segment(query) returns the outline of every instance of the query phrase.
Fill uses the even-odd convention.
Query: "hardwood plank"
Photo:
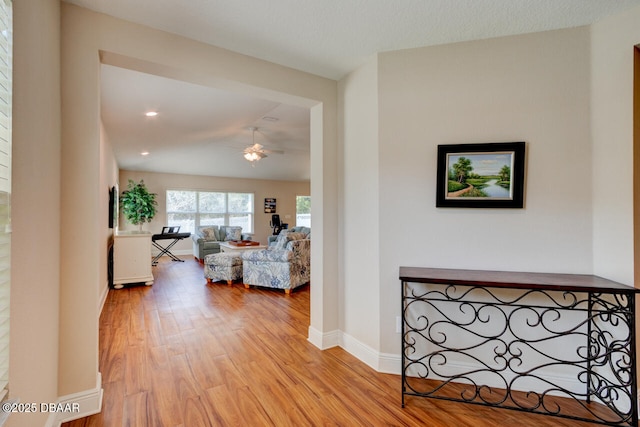
[[[173,307],[173,313],[174,319],[179,330],[182,331],[187,330],[194,329],[192,318],[194,315],[194,306],[188,306],[184,303],[179,307]]]
[[[461,426],[492,427],[504,425],[535,425],[539,427],[584,427],[594,425],[564,419],[445,401],[407,397],[405,409],[401,407],[400,376],[378,373],[339,347],[321,351],[307,341],[309,321],[309,286],[304,286],[286,297],[282,292],[252,287],[247,290],[240,284],[207,284],[203,276],[203,267],[189,256],[183,264],[162,259],[154,271],[154,286],[133,286],[109,292],[100,320],[100,370],[103,377],[104,399],[102,413],[63,424],[64,427],[169,426],[331,426]]]
[[[96,416],[85,418],[89,420],[94,418],[99,422],[95,425],[109,427],[114,427],[121,426],[123,417],[124,403],[125,389],[123,381],[116,381],[118,382],[103,383],[103,387],[104,391],[102,412]]]
[[[156,422],[155,409],[149,405],[149,397],[147,392],[139,392],[125,397],[122,426],[128,427],[151,426],[160,425]]]
[[[127,396],[136,394],[147,391],[149,388],[149,377],[146,353],[145,347],[139,346],[128,346],[125,352],[125,360],[126,360],[124,372],[125,382],[125,393]]]
[[[147,336],[145,317],[145,310],[137,310],[135,309],[130,312],[129,317],[127,340],[129,345],[136,346],[138,345],[143,346]],[[139,298],[137,303],[131,302],[131,307],[141,307],[141,301]]]
[[[239,370],[237,366],[229,357],[226,353],[224,356],[219,356],[214,359],[213,363],[215,367],[216,374],[219,379],[221,384],[225,384],[229,390],[233,390],[237,388],[247,387],[251,382],[246,380],[244,375]]]
[[[159,311],[158,316],[160,321],[162,333],[165,335],[175,335],[180,333],[180,329],[176,321],[173,313],[173,309],[166,309],[163,311]]]
[[[181,334],[177,334],[169,335],[164,335],[164,339],[166,348],[169,354],[172,355],[184,354],[186,351],[184,342]]]
[[[125,328],[104,328],[100,341],[102,348],[99,359],[100,367],[103,378],[108,378],[108,382],[115,382],[124,380],[124,375],[126,359],[127,337]]]
[[[167,350],[164,346],[147,348],[147,361],[150,374],[150,398],[157,413],[159,425],[166,426],[173,426],[182,423],[183,419],[181,414],[182,410],[182,405],[176,390],[172,385],[174,378],[173,372],[169,367],[169,358]]]
[[[164,335],[161,328],[161,324],[158,312],[156,309],[151,309],[147,310],[144,310],[144,320],[146,335],[147,342],[146,344],[151,347],[161,346],[165,344]]]
[[[190,369],[200,388],[205,390],[221,384],[222,379],[219,374],[215,363],[216,357],[225,355],[223,349],[215,344],[217,340],[205,331],[189,331],[182,334],[185,343],[187,359]],[[210,339],[203,340],[203,336]]]
[[[176,391],[179,401],[186,402],[188,398],[198,396],[200,392],[200,387],[189,365],[186,354],[169,357],[169,368],[172,374],[172,383],[167,384],[167,386],[173,387]]]
[[[261,379],[265,370],[263,365],[255,362],[249,363],[241,368],[244,373],[249,377],[258,379],[252,389],[256,396],[259,396],[260,405],[264,408],[265,412],[274,425],[281,426],[299,426],[308,424],[309,420],[304,414],[305,408],[301,408],[291,394],[295,385],[288,377],[280,377],[280,380],[272,378],[269,382]],[[272,372],[269,368],[267,371]]]
[[[276,425],[266,412],[261,403],[261,399],[256,396],[249,387],[239,387],[232,391],[244,421],[241,425],[252,426],[265,426]]]
[[[182,417],[184,420],[184,426],[200,426],[205,427],[214,425],[210,419],[207,407],[200,396],[188,397],[184,402],[182,413]]]
[[[231,397],[231,393],[226,385],[220,385],[206,391],[204,395],[206,404],[210,409],[215,425],[226,426],[240,426],[244,424],[243,418],[241,412],[236,403]]]

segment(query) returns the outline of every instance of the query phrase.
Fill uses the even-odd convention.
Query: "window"
[[[311,200],[310,196],[296,196],[296,226],[302,226],[311,227]]]
[[[194,232],[197,226],[214,225],[242,226],[243,232],[253,233],[254,197],[253,193],[238,193],[212,192],[189,190],[167,190],[166,204],[167,224],[173,226],[177,225],[181,226],[181,232]]]

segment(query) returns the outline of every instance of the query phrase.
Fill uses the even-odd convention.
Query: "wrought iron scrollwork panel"
[[[546,414],[610,425],[632,425],[637,413],[633,410],[637,402],[632,343],[634,339],[634,294],[602,294],[537,290],[519,290],[473,286],[433,285],[403,282],[403,395],[413,395],[452,400]]]

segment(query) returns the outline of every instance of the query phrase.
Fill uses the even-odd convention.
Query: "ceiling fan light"
[[[251,162],[259,160],[259,159],[258,155],[254,152],[247,152],[245,153],[244,154],[244,158],[249,161]]]
[[[263,146],[259,144],[255,143],[255,130],[258,128],[252,127],[250,129],[252,132],[252,138],[253,146],[247,147],[244,151],[243,157],[250,162],[258,161],[263,158],[267,157],[262,150]]]

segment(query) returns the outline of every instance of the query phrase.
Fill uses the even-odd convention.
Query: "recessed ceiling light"
[[[146,156],[150,154],[148,151],[146,151],[139,153],[143,156]]]
[[[144,114],[148,117],[153,117],[158,115],[158,112],[154,111],[150,111]]]

